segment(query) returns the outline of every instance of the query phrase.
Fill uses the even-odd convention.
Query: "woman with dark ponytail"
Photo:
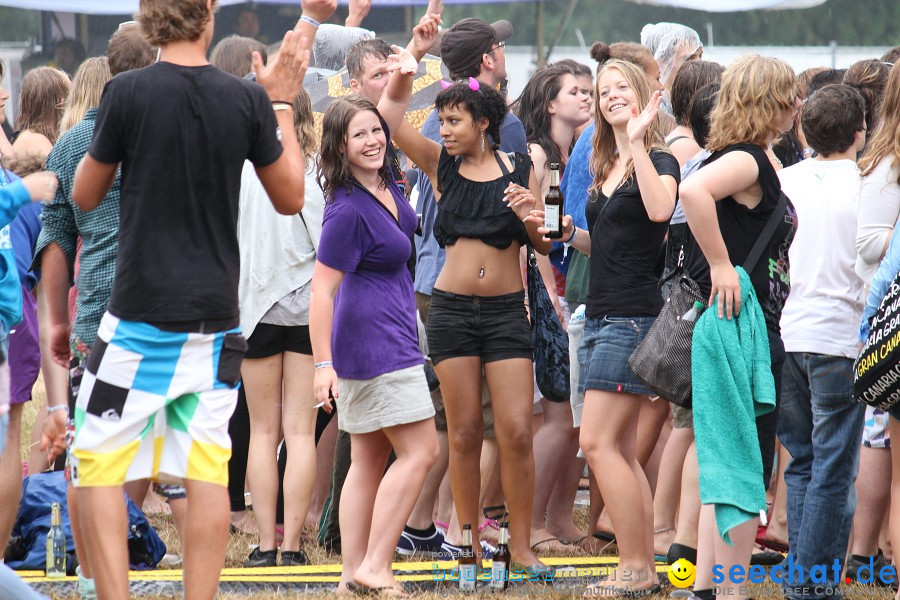
[[[440,380],[448,424],[451,487],[460,523],[478,525],[479,463],[484,423],[481,403],[482,371],[487,380],[500,456],[502,485],[510,516],[510,550],[513,562],[534,576],[548,576],[553,570],[540,562],[529,547],[534,485],[534,461],[532,448],[533,354],[519,259],[520,248],[529,243],[543,255],[551,248],[537,231],[538,223],[529,218],[534,208],[542,208],[538,184],[527,155],[498,153],[500,127],[508,110],[502,95],[473,78],[446,87],[435,100],[443,146],[422,136],[403,118],[411,96],[413,76],[424,53],[413,44],[406,50],[397,49],[390,69],[394,71],[378,107],[400,148],[432,180],[439,206],[433,232],[440,245],[446,248],[446,261],[435,284],[426,328],[430,355]],[[472,545],[479,553],[477,534]]]

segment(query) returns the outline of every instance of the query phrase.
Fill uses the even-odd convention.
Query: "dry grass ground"
[[[551,600],[572,599],[583,595],[584,587],[523,585],[510,589],[506,595],[517,599],[544,598]],[[23,412],[22,459],[27,461],[34,420],[43,402],[44,396],[42,380],[35,386],[35,400],[27,405]],[[241,567],[256,540],[255,536],[237,533],[231,536],[226,553],[226,568]],[[158,512],[147,515],[150,521],[165,542],[170,552],[181,553],[181,546],[176,533],[171,515],[164,512]],[[891,600],[894,594],[889,590],[857,584],[844,588],[844,597],[848,600]],[[314,543],[314,532],[310,530],[305,533],[305,548],[313,564],[334,564],[339,562],[339,557],[327,553]],[[219,593],[218,600],[282,600],[295,594],[276,591],[245,594],[226,592]],[[781,589],[773,583],[750,585],[750,595],[757,600],[783,600]],[[449,596],[458,596],[455,590],[416,593],[417,600],[441,600]],[[587,530],[587,508],[576,507],[576,524],[583,530]],[[648,600],[665,600],[673,588],[664,586],[662,593],[648,598]],[[303,595],[311,600],[335,596],[331,593],[318,592]],[[81,600],[77,595],[50,595],[55,600]],[[138,596],[144,598],[168,599],[177,597],[169,594],[161,594],[153,596]],[[470,597],[484,600],[497,596],[486,593],[480,593]],[[571,556],[584,556],[581,552],[575,551]]]

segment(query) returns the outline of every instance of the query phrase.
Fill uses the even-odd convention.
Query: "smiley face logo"
[[[677,588],[686,588],[690,586],[694,583],[696,576],[696,570],[694,565],[688,560],[682,558],[679,559],[669,567],[668,574],[669,579],[673,586]]]

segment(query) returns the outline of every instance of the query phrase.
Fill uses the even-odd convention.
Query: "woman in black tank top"
[[[784,361],[784,348],[779,332],[780,312],[789,291],[787,254],[796,224],[796,214],[789,201],[780,209],[781,190],[777,175],[765,152],[772,140],[791,127],[799,105],[795,90],[795,76],[790,66],[778,59],[749,55],[732,63],[724,72],[718,102],[710,117],[711,126],[707,147],[713,153],[704,166],[684,182],[680,193],[687,221],[696,244],[687,251],[686,268],[709,299],[719,319],[735,317],[741,310],[741,285],[734,265],[742,265],[772,217],[779,223],[755,268],[751,268],[750,279],[765,317],[777,406],[780,391],[781,368]],[[703,599],[713,594],[712,565],[723,565],[726,572],[736,564],[748,569],[759,520],[756,516],[729,529],[732,546],[718,539],[715,504],[702,505],[699,530],[709,534],[698,539],[696,594]],[[709,407],[703,398],[694,398],[695,443],[700,467],[701,497],[704,492],[704,465],[725,461],[721,455],[710,457],[710,448],[716,445],[727,447],[734,441],[724,437],[738,428],[739,412],[721,406],[731,398]],[[774,457],[776,411],[755,418],[763,469],[763,484],[768,482]],[[718,594],[741,598],[745,595],[735,583],[724,582]],[[752,481],[736,484],[731,491],[736,498],[752,496]],[[711,436],[699,425],[705,421],[704,410],[719,428]],[[784,216],[773,216],[776,209],[784,212]]]
[[[533,370],[530,328],[524,304],[524,285],[519,260],[520,248],[529,243],[541,254],[547,254],[551,244],[542,238],[536,221],[529,218],[533,210],[544,207],[528,155],[498,153],[500,127],[508,113],[504,98],[489,85],[473,78],[445,88],[435,100],[443,145],[426,138],[404,120],[418,63],[431,44],[432,28],[427,18],[414,29],[414,40],[390,68],[394,72],[378,107],[401,150],[429,177],[436,192],[438,212],[434,227],[435,238],[446,250],[446,261],[434,287],[426,324],[429,353],[441,384],[448,429],[451,485],[459,523],[473,526],[473,547],[480,558],[478,534],[480,479],[478,475],[483,432],[482,381],[487,381],[499,449],[502,485],[509,512],[510,550],[513,564],[534,576],[549,577],[554,571],[538,560],[529,544],[534,487],[534,461],[532,445]],[[495,41],[483,56],[483,61],[494,61],[503,50]]]

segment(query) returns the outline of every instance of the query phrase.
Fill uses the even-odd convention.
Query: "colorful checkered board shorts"
[[[241,360],[246,349],[246,342],[237,329],[209,334],[168,332],[146,323],[125,321],[106,313],[101,322],[96,341],[90,353],[75,406],[75,438],[72,451],[72,481],[76,487],[117,486],[127,481],[146,478],[171,483],[184,479],[227,485],[228,476],[227,465],[231,451],[228,423],[236,404]]]

